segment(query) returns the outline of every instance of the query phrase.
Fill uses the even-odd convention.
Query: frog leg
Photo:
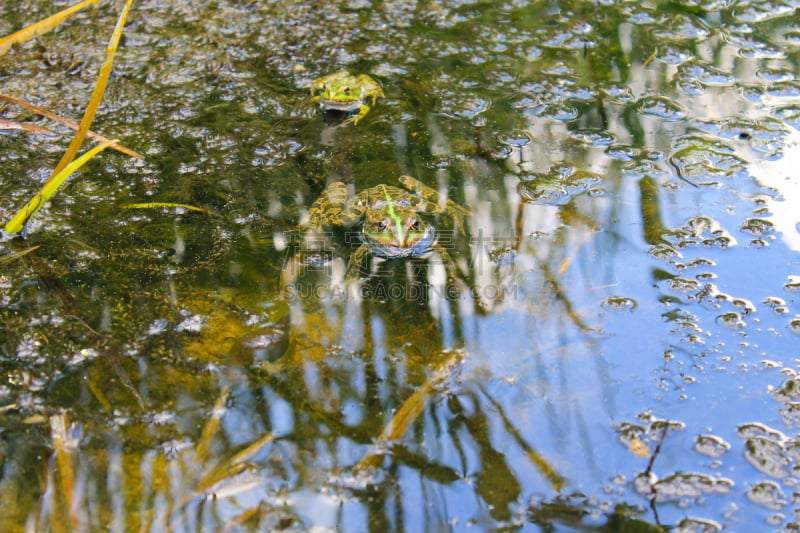
[[[426,201],[426,207],[423,212],[434,214],[445,214],[452,217],[455,225],[461,234],[465,236],[464,225],[464,219],[472,214],[470,211],[449,199],[444,202],[445,206],[441,207],[442,199],[442,195],[436,190],[423,184],[422,182],[408,175],[404,175],[399,178],[400,183],[408,190],[412,192]]]
[[[309,224],[312,229],[316,229],[323,227],[337,225],[343,225],[340,217],[347,200],[347,192],[345,184],[341,182],[334,182],[327,186],[319,198],[314,202],[309,210]]]
[[[359,83],[366,96],[371,96],[373,99],[373,104],[378,96],[385,97],[385,96],[379,83],[378,83],[369,76],[364,74],[360,74],[358,78]]]
[[[345,273],[345,279],[353,279],[358,278],[364,263],[369,253],[368,246],[361,244],[351,255]]]
[[[350,122],[355,125],[369,112],[371,108],[367,105],[362,103],[358,108],[359,112],[353,117],[349,118],[344,122]],[[374,101],[373,104],[374,106]]]

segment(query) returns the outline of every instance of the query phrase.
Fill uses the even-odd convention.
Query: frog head
[[[330,109],[349,110],[356,107],[362,103],[364,96],[363,97],[362,85],[357,78],[345,71],[341,71],[315,80],[312,85],[312,93],[320,102],[325,107]]]
[[[434,228],[425,222],[414,209],[398,203],[386,192],[384,201],[376,203],[368,212],[362,228],[362,239],[370,248],[373,254],[384,257],[398,257],[419,256],[428,250],[433,243],[435,234]]]

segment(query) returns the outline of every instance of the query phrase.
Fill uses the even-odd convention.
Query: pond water
[[[800,227],[800,79],[800,26],[797,0],[694,2],[384,2],[142,2],[134,5],[94,129],[145,155],[142,160],[106,151],[79,172],[27,226],[24,239],[4,233],[0,241],[0,530],[75,530],[414,531],[517,530],[800,530]],[[77,120],[87,104],[119,7],[110,3],[92,9],[0,58],[0,91]],[[424,258],[365,259],[360,277],[344,275],[359,238],[357,225],[307,234],[309,211],[336,218],[326,187],[341,181],[351,196],[370,189],[399,204],[400,193],[385,193],[407,174],[431,188],[430,204],[468,208],[461,233],[450,212],[415,213],[438,231],[438,249]],[[0,219],[7,220],[40,188],[69,142],[71,132],[7,103],[1,118],[52,127],[56,136],[8,130],[0,137]],[[312,81],[343,69],[375,78],[384,93],[356,125],[310,101]],[[0,33],[8,34],[54,13],[58,1],[0,5]],[[181,203],[204,209],[130,207],[153,202]]]

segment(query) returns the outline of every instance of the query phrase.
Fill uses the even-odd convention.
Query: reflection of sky
[[[792,129],[791,133],[786,142],[787,147],[782,158],[774,162],[765,162],[754,165],[752,173],[758,182],[779,192],[782,197],[781,201],[770,202],[771,220],[775,225],[776,230],[782,233],[781,239],[791,250],[800,251],[800,198],[800,133]]]

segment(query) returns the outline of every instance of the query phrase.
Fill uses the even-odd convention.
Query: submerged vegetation
[[[796,167],[800,108],[797,2],[508,2],[148,2],[86,0],[55,14],[52,2],[0,8],[0,113],[0,294],[0,530],[391,530],[544,529],[680,531],[796,529],[798,359],[796,337],[800,330]]]

